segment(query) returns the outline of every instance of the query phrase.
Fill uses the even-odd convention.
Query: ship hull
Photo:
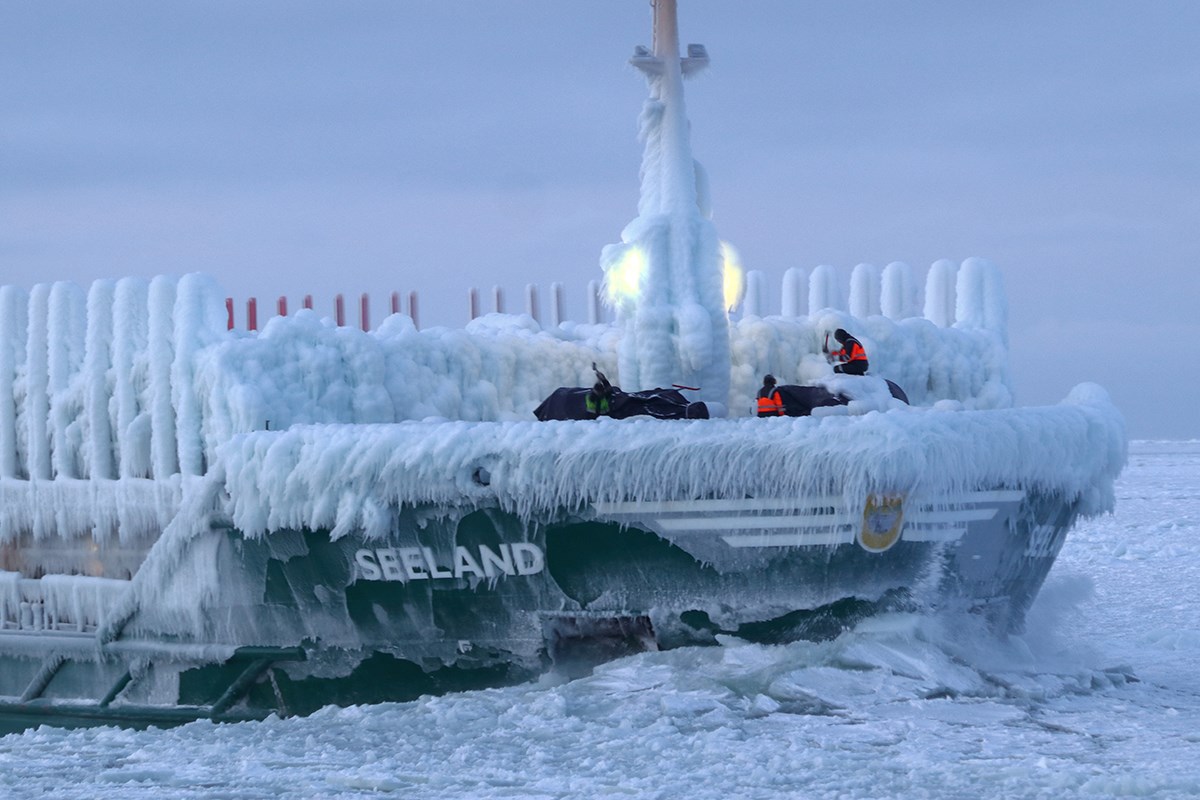
[[[38,581],[21,580],[24,601],[7,614],[0,636],[0,725],[10,731],[41,724],[167,726],[197,719],[236,720],[309,713],[325,705],[407,700],[424,694],[521,682],[552,668],[577,675],[596,663],[640,650],[711,644],[724,635],[760,642],[832,638],[880,610],[961,611],[981,614],[1002,632],[1019,628],[1077,513],[1076,506],[1055,496],[1006,487],[924,499],[883,495],[864,498],[709,498],[656,502],[601,502],[528,521],[496,508],[459,509],[420,507],[403,510],[386,536],[333,535],[323,530],[283,530],[250,538],[228,524],[216,524],[188,540],[172,560],[156,600],[121,618],[117,601],[107,620],[93,624],[38,595]],[[118,595],[121,582],[93,578]],[[196,603],[195,582],[210,586]]]

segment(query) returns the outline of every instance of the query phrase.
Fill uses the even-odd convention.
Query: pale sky
[[[569,316],[583,320],[585,284],[600,277],[599,253],[636,214],[640,151],[635,124],[647,87],[627,61],[635,44],[649,44],[650,7],[646,0],[408,0],[404,2],[63,2],[4,0],[0,16],[0,285],[207,271],[239,301],[311,294],[330,307],[334,293],[372,292],[377,320],[391,290],[419,291],[423,325],[464,323],[467,286],[504,286],[510,310],[519,309],[525,284],[564,283]],[[1200,239],[1200,2],[840,2],[679,0],[681,39],[707,45],[713,66],[686,88],[694,151],[709,173],[717,230],[775,290],[788,267],[876,265],[904,260],[920,275],[938,258],[984,257],[1001,267],[1008,289],[1013,376],[1019,404],[1055,403],[1082,380],[1108,388],[1136,438],[1200,438]]]

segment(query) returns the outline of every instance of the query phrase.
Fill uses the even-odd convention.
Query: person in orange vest
[[[772,374],[766,374],[763,380],[763,385],[757,396],[757,417],[782,416],[785,412],[781,394],[776,387],[776,379]]]
[[[865,350],[860,342],[843,329],[839,328],[834,333],[835,339],[842,345],[840,349],[829,354],[840,362],[834,366],[834,373],[857,375],[864,375],[868,368],[868,360]]]

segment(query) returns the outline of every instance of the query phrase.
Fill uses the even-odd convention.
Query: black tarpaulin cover
[[[840,393],[835,394],[820,386],[781,385],[777,387],[783,400],[785,416],[809,416],[814,408],[826,406],[847,405],[853,398]],[[907,404],[908,400],[905,392],[896,384],[890,380],[884,379],[892,396]]]
[[[614,387],[610,400],[609,417],[620,419],[642,415],[665,419],[705,419],[709,417],[707,406],[701,402],[690,402],[678,390],[660,388],[636,392],[624,392]],[[557,389],[533,412],[538,420],[578,420],[595,418],[586,411],[585,400],[590,389],[582,387],[562,387]]]
[[[908,397],[901,387],[889,379],[884,379],[886,382],[893,397],[900,400],[906,404],[909,404]]]
[[[785,416],[809,416],[814,408],[828,406],[845,405],[851,400],[843,395],[836,395],[819,386],[779,385],[777,388],[783,400]]]

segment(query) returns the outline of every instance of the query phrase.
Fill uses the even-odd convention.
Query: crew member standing
[[[834,333],[835,339],[841,344],[842,348],[829,354],[840,362],[834,366],[834,373],[857,375],[864,375],[868,368],[868,360],[865,350],[860,342],[843,329],[838,328]]]
[[[776,387],[776,379],[772,374],[766,374],[763,380],[763,385],[757,396],[757,417],[781,416],[785,413],[781,394]]]

